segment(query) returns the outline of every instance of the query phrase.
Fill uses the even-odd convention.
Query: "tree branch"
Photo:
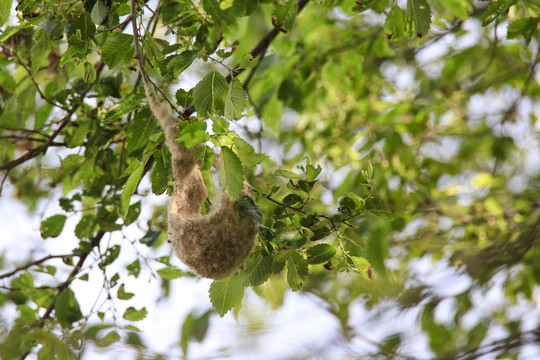
[[[99,76],[104,67],[104,63],[100,63],[96,72],[96,80],[88,87],[84,93],[80,95],[79,100],[72,108],[62,119],[59,126],[49,137],[45,143],[35,148],[31,149],[26,153],[20,157],[4,164],[0,165],[0,170],[10,170],[15,167],[43,153],[44,154],[51,145],[55,139],[70,121],[71,117],[80,106],[83,102],[90,89],[98,82]]]
[[[250,53],[254,59],[255,58],[264,53],[271,43],[277,36],[281,31],[279,27],[275,27],[271,30],[264,36]],[[233,76],[235,77],[242,73],[245,69],[240,67],[237,64],[232,73],[232,77],[230,73],[226,78],[227,82],[231,81]],[[195,111],[195,109],[193,105],[184,110],[181,116],[185,119],[189,118]],[[310,0],[298,0],[298,9],[297,13],[300,13]]]
[[[75,253],[71,254],[57,255],[49,255],[37,260],[32,261],[24,265],[17,268],[10,272],[6,273],[0,275],[0,279],[10,277],[21,271],[25,270],[33,266],[38,265],[48,260],[52,259],[70,257],[74,256],[78,256],[80,257],[82,255]]]

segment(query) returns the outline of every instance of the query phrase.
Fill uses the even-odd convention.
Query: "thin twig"
[[[81,255],[77,253],[72,253],[74,254],[53,255],[49,255],[37,260],[32,261],[9,272],[0,275],[0,279],[10,277],[21,271],[25,270],[33,266],[42,264],[44,262],[51,259],[62,258],[70,257],[74,256],[78,256],[80,257]]]
[[[17,54],[14,54],[14,56],[17,60],[18,64],[20,65],[24,68],[35,87],[41,98],[45,100],[48,103],[65,111],[69,111],[69,109],[68,109],[62,105],[54,102],[47,97],[45,95],[41,90],[38,84],[34,78],[32,73],[31,71],[23,61],[19,58]]]
[[[26,153],[20,157],[4,164],[0,165],[0,170],[9,170],[45,152],[55,139],[69,122],[71,117],[80,106],[83,102],[84,99],[94,84],[96,84],[99,78],[100,77],[96,75],[96,81],[88,87],[84,93],[80,95],[79,100],[68,113],[62,119],[59,126],[49,137],[45,143],[35,148],[31,149]],[[104,67],[104,63],[101,63],[96,71],[98,75],[100,74]]]

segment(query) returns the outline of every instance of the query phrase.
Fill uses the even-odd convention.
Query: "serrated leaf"
[[[130,175],[126,183],[123,191],[121,197],[121,203],[124,216],[127,216],[128,211],[131,197],[135,191],[144,171],[144,163],[139,163],[135,169]]]
[[[145,307],[144,306],[141,310],[137,310],[133,307],[128,307],[130,308],[126,309],[123,315],[123,318],[127,320],[134,321],[138,321],[142,320],[146,317],[148,312],[147,311]]]
[[[101,58],[105,64],[111,68],[115,67],[124,61],[129,61],[133,58],[134,52],[133,43],[133,39],[131,35],[120,33],[112,33],[108,38],[101,48],[102,54]]]
[[[43,239],[50,237],[55,237],[59,236],[63,229],[67,216],[58,214],[50,217],[45,220],[41,223],[41,235]]]
[[[371,270],[371,265],[368,260],[362,257],[352,256],[351,255],[350,259],[353,262],[354,266],[353,270],[368,279],[372,279],[370,274]]]
[[[209,292],[210,301],[218,314],[222,317],[230,310],[234,307],[240,307],[244,294],[244,287],[239,277],[235,276],[223,281],[216,280],[210,285]]]
[[[272,273],[272,269],[273,261],[271,256],[259,254],[252,263],[248,264],[242,274],[245,278],[245,286],[257,286],[261,285],[266,282]]]
[[[278,169],[271,175],[275,176],[279,176],[284,177],[290,179],[300,179],[301,177],[300,175],[295,173],[288,170],[282,169]]]
[[[106,18],[108,16],[109,10],[104,0],[97,0],[93,8],[92,7],[91,17],[95,24],[99,25],[103,24],[102,23]]]
[[[307,260],[307,264],[316,264],[325,263],[329,261],[336,253],[336,249],[332,246],[328,244],[323,243],[314,246],[306,250],[306,254],[308,255]]]
[[[202,163],[199,167],[201,171],[207,170],[211,170],[210,169],[213,164],[214,160],[214,154],[211,148],[207,146],[202,146],[195,151],[194,158],[195,161],[199,161]]]
[[[59,321],[66,324],[71,324],[83,318],[80,308],[79,304],[72,290],[69,287],[62,290],[57,299],[54,306],[56,316]]]
[[[228,147],[222,146],[221,150],[220,165],[218,177],[219,182],[222,188],[227,190],[230,199],[233,200],[239,196],[243,188],[244,173],[241,162],[237,155]]]
[[[17,26],[10,26],[6,28],[0,36],[0,42],[3,42],[20,31],[26,28],[31,27],[34,25],[30,23],[25,23]],[[11,9],[8,10],[11,11]]]
[[[405,17],[402,9],[398,6],[394,5],[391,9],[387,16],[385,20],[384,29],[385,34],[390,38],[390,37],[395,40],[400,39],[404,35],[405,31]]]
[[[196,145],[207,141],[210,139],[210,135],[206,132],[207,126],[206,122],[202,121],[196,121],[191,123],[185,122],[180,123],[179,130],[179,134],[176,138],[177,141],[182,144],[188,149],[190,149]]]
[[[128,128],[126,141],[127,143],[126,147],[129,153],[132,153],[137,150],[143,148],[147,144],[150,137],[152,133],[156,127],[156,123],[149,109],[146,108],[138,112],[130,124]]]
[[[492,22],[496,19],[503,13],[507,11],[509,7],[518,0],[499,0],[497,1],[492,1],[485,10],[483,14],[484,19],[483,20],[482,25],[485,26]]]
[[[237,68],[248,69],[255,67],[258,63],[258,59],[253,57],[251,53],[247,53],[243,55]]]
[[[229,119],[239,119],[242,115],[242,113],[245,107],[246,99],[246,95],[241,83],[237,78],[233,78],[229,83],[228,89],[225,102],[224,113],[225,117]]]
[[[163,76],[166,81],[171,82],[177,79],[181,73],[187,69],[200,54],[200,50],[186,50],[179,54],[168,56],[163,62],[160,68],[161,75]]]
[[[237,137],[233,139],[233,142],[236,147],[237,152],[238,156],[242,162],[243,166],[252,167],[258,164],[268,157],[263,154],[256,153],[253,147],[247,142],[240,138]]]
[[[179,269],[173,268],[165,268],[157,270],[157,273],[163,278],[167,280],[170,280],[182,277],[188,275],[187,273]]]
[[[428,33],[431,21],[431,10],[429,4],[424,0],[407,0],[407,10],[406,19],[409,32],[412,36],[416,36],[420,37]]]
[[[227,82],[223,76],[216,71],[214,71],[209,73],[197,84],[193,90],[193,102],[198,114],[204,117],[209,117],[213,115],[223,115],[224,111],[224,105],[228,87],[227,86]]]
[[[117,294],[118,299],[123,300],[127,300],[131,299],[134,295],[133,293],[129,293],[125,291],[124,284],[121,284],[118,289]]]
[[[306,278],[308,273],[308,265],[305,259],[296,251],[292,251],[287,259],[287,280],[289,285],[293,291],[299,290],[301,287],[303,282]]]
[[[507,29],[507,39],[514,39],[520,37],[518,36],[523,36],[527,45],[534,35],[538,28],[540,22],[540,18],[522,18],[524,19],[519,19],[511,22]]]
[[[296,0],[289,0],[275,7],[273,15],[276,19],[276,23],[282,28],[287,30],[291,30],[294,24],[298,11],[298,4]]]
[[[387,218],[394,218],[394,214],[391,212],[386,204],[383,200],[376,198],[369,198],[365,200],[365,204],[364,207],[366,211],[374,215]]]
[[[354,200],[352,198],[348,197],[344,197],[339,201],[338,212],[339,212],[345,215],[350,216],[352,215],[355,208],[356,208],[356,204]]]

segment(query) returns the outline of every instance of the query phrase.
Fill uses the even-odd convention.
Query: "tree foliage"
[[[52,199],[61,210],[44,218],[39,226],[44,240],[62,236],[74,242],[72,253],[30,254],[22,264],[0,257],[0,307],[17,311],[15,319],[1,328],[0,359],[17,359],[36,353],[39,359],[72,359],[80,355],[89,341],[103,348],[122,342],[145,354],[138,322],[148,315],[147,308],[129,304],[123,313],[105,304],[84,310],[72,284],[89,280],[89,273],[102,277],[107,301],[131,302],[139,290],[125,288],[126,279],[138,279],[141,270],[149,270],[162,284],[165,297],[171,282],[194,275],[157,250],[169,249],[163,207],[144,217],[141,209],[153,206],[147,193],[165,198],[173,192],[170,156],[161,130],[149,110],[134,59],[133,35],[127,30],[135,20],[146,58],[146,69],[179,119],[178,143],[189,148],[199,146],[196,154],[209,194],[209,205],[216,185],[226,189],[231,199],[239,198],[245,180],[255,189],[254,200],[245,196],[238,199],[239,212],[259,223],[259,244],[241,270],[227,280],[213,282],[208,289],[212,310],[188,313],[178,345],[186,355],[191,341],[204,341],[211,316],[241,311],[243,296],[250,290],[279,308],[287,290],[315,295],[340,322],[345,341],[364,341],[350,322],[350,311],[357,305],[376,313],[384,303],[405,312],[415,308],[420,315],[417,324],[434,359],[472,359],[483,356],[517,358],[527,344],[540,352],[540,321],[524,326],[524,317],[511,316],[504,308],[518,304],[532,310],[536,305],[540,280],[540,97],[540,7],[533,1],[408,0],[404,1],[301,0],[161,1],[96,0],[74,1],[0,1],[0,194],[14,196],[34,212],[42,199]],[[397,332],[369,347],[354,349],[354,357],[412,358],[406,332]],[[470,285],[456,293],[446,294],[415,271],[419,265],[456,270]],[[482,306],[476,299],[492,287],[501,287],[501,305],[477,315],[471,327],[466,317]],[[448,300],[453,304],[449,321],[441,322],[436,314]],[[128,227],[143,229],[144,235],[135,239],[123,234]],[[133,250],[128,263],[118,264],[120,253]]]

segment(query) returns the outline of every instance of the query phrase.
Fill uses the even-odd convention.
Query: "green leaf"
[[[387,37],[396,40],[402,38],[405,32],[405,17],[402,9],[398,6],[394,5],[391,9],[386,18],[384,26],[384,30]]]
[[[33,26],[31,23],[23,23],[23,24],[16,26],[10,26],[6,28],[0,36],[0,42],[3,42],[8,39],[12,36],[19,32],[19,31]],[[7,10],[11,12],[11,9]]]
[[[91,13],[91,17],[95,24],[100,25],[101,25],[108,15],[109,11],[109,10],[104,0],[97,0],[93,8]]]
[[[338,212],[350,217],[353,213],[356,207],[356,203],[352,198],[348,197],[342,197],[344,198],[340,199],[338,208]]]
[[[161,65],[160,70],[161,74],[166,81],[171,82],[178,79],[179,75],[189,67],[198,56],[200,54],[200,50],[186,50],[179,54],[169,56],[165,59]]]
[[[308,254],[307,261],[308,264],[316,264],[325,263],[329,261],[336,253],[336,249],[332,246],[328,244],[322,243],[309,248],[306,251],[307,256]]]
[[[302,286],[302,282],[306,279],[308,272],[308,265],[305,259],[296,251],[292,251],[287,259],[287,280],[289,285],[293,291],[299,290]]]
[[[59,236],[63,229],[67,216],[58,214],[50,217],[43,221],[41,225],[41,236],[45,239],[49,237],[55,237]]]
[[[87,214],[82,216],[81,220],[79,222],[76,226],[75,231],[75,235],[80,239],[88,239],[92,238],[94,229],[95,229],[96,223],[94,215],[91,214]]]
[[[294,24],[298,11],[298,7],[297,0],[289,0],[275,7],[273,14],[276,20],[277,25],[278,25],[282,28],[287,30],[291,30]]]
[[[244,294],[244,285],[237,275],[226,280],[219,281],[217,280],[210,285],[209,292],[210,301],[218,314],[222,317],[230,310],[234,307],[240,307],[241,305]]]
[[[117,294],[118,299],[123,300],[128,300],[130,299],[135,295],[132,293],[125,292],[124,284],[121,284],[118,289]]]
[[[225,102],[224,113],[225,117],[229,119],[239,119],[242,115],[242,113],[245,107],[246,99],[246,95],[241,83],[237,78],[233,78],[229,83],[228,89]]]
[[[303,199],[299,195],[290,193],[283,198],[282,203],[287,206],[291,206],[297,204],[297,203],[302,204],[303,204]]]
[[[211,170],[210,169],[213,164],[214,160],[214,154],[211,148],[207,146],[202,146],[195,151],[194,158],[195,161],[200,161],[201,163],[200,167],[199,167],[201,171],[207,170]]]
[[[301,177],[300,175],[292,172],[288,170],[282,169],[278,169],[271,175],[275,176],[279,176],[284,177],[290,179],[300,179]]]
[[[234,0],[232,8],[235,13],[236,16],[241,17],[249,15],[255,10],[258,4],[258,1],[250,0]]]
[[[34,125],[34,129],[40,129],[45,123],[48,118],[50,113],[53,108],[53,104],[45,103],[35,114]]]
[[[371,279],[370,271],[371,265],[368,260],[362,257],[355,256],[351,256],[349,260],[352,260],[353,264],[354,265],[353,270],[368,279]]]
[[[145,234],[140,240],[141,243],[144,244],[149,247],[152,247],[157,241],[162,232],[161,230],[157,230],[155,231],[151,231]]]
[[[245,69],[249,69],[255,67],[258,63],[258,58],[253,58],[253,57],[251,53],[247,53],[242,56],[242,57],[238,66],[238,68]],[[249,1],[251,0],[246,0]]]
[[[133,307],[128,307],[130,308],[126,309],[123,315],[123,318],[127,320],[134,321],[139,321],[144,319],[147,315],[147,311],[145,307],[144,306],[141,310],[137,310]]]
[[[177,141],[182,144],[188,149],[190,149],[196,145],[207,141],[210,139],[210,135],[206,132],[207,126],[206,122],[202,121],[196,121],[191,123],[185,122],[180,123],[179,130],[179,134],[176,138]]]
[[[144,163],[139,163],[134,171],[130,175],[127,181],[121,196],[121,203],[124,216],[127,216],[128,211],[131,197],[135,191],[142,176],[144,169]]]
[[[218,178],[220,184],[223,189],[226,189],[231,200],[238,198],[243,188],[244,173],[241,162],[237,155],[228,147],[222,146],[221,151],[220,164]]]
[[[138,277],[141,269],[140,263],[138,259],[126,266],[126,270],[127,269],[129,274],[134,276],[136,278]]]
[[[120,253],[121,248],[120,245],[113,245],[112,247],[108,248],[104,255],[103,259],[98,265],[100,269],[103,269],[114,262],[118,257]]]
[[[227,82],[223,76],[216,71],[214,71],[209,73],[197,84],[193,90],[193,100],[195,108],[200,116],[207,118],[214,115],[223,115],[225,100],[227,92]]]
[[[170,280],[182,277],[187,275],[189,274],[179,269],[173,268],[164,268],[157,270],[157,272],[163,279]]]
[[[266,282],[272,273],[273,267],[272,269],[273,262],[272,257],[267,255],[259,254],[253,262],[249,263],[245,269],[242,274],[246,278],[245,283],[246,286],[257,286],[261,285]]]
[[[500,0],[496,1],[491,1],[486,9],[483,14],[483,20],[482,25],[485,26],[492,22],[508,10],[510,6],[514,4],[518,0]]]
[[[145,108],[137,113],[131,122],[128,128],[126,141],[127,143],[126,148],[130,154],[139,149],[143,148],[147,144],[150,137],[156,127],[156,122],[149,109]]]
[[[237,202],[237,206],[239,211],[242,216],[245,216],[258,222],[258,223],[262,223],[263,215],[251,197],[243,195],[239,198]]]
[[[180,342],[184,356],[187,355],[188,348],[188,344],[191,339],[195,339],[199,343],[203,341],[206,335],[209,325],[209,320],[211,311],[207,311],[199,317],[192,310],[188,315],[184,321],[182,328],[181,336],[181,340]]]
[[[469,14],[473,9],[472,3],[467,0],[444,0],[437,3],[444,9],[451,13],[459,19],[463,21],[467,20],[469,18]]]
[[[248,143],[240,138],[236,137],[232,140],[236,148],[238,156],[242,162],[243,166],[252,167],[258,164],[268,157],[263,154],[256,153],[253,147]]]
[[[12,1],[13,0],[3,0],[1,1],[0,2],[0,27],[2,27],[6,22],[9,17],[11,11]]]
[[[384,201],[380,199],[372,197],[365,200],[365,210],[370,213],[377,216],[392,219],[394,218],[394,214],[390,211],[388,207]]]
[[[512,21],[509,25],[507,29],[507,39],[514,39],[520,36],[524,36],[527,45],[529,43],[537,30],[540,22],[540,18],[525,18]]]
[[[57,299],[54,306],[56,316],[59,321],[65,324],[71,324],[83,318],[79,304],[72,290],[69,287],[62,290]]]
[[[431,9],[426,0],[407,0],[407,10],[406,19],[409,32],[411,36],[416,36],[421,37],[428,33],[431,21]]]
[[[322,169],[320,165],[317,165],[317,167],[312,166],[314,165],[308,164],[307,164],[305,168],[306,179],[309,181],[312,181],[316,179],[320,173],[321,173]]]
[[[161,194],[167,190],[168,182],[168,170],[166,166],[166,161],[164,153],[164,147],[154,153],[154,166],[150,174],[150,178],[152,185],[152,192],[157,195]]]
[[[114,68],[122,62],[126,62],[131,61],[134,55],[133,40],[132,36],[127,34],[119,33],[112,33],[108,38],[101,48],[102,54],[101,58],[106,65],[110,68]]]
[[[185,109],[191,105],[193,101],[193,89],[187,91],[183,89],[178,89],[175,95],[176,100],[178,105]]]
[[[236,18],[230,8],[224,11],[221,7],[219,0],[202,0],[201,2],[205,11],[209,13],[214,21],[217,27],[219,28],[227,24],[233,24]]]
[[[106,334],[103,338],[97,340],[97,345],[101,347],[107,347],[121,340],[120,336],[116,330],[113,330]]]

